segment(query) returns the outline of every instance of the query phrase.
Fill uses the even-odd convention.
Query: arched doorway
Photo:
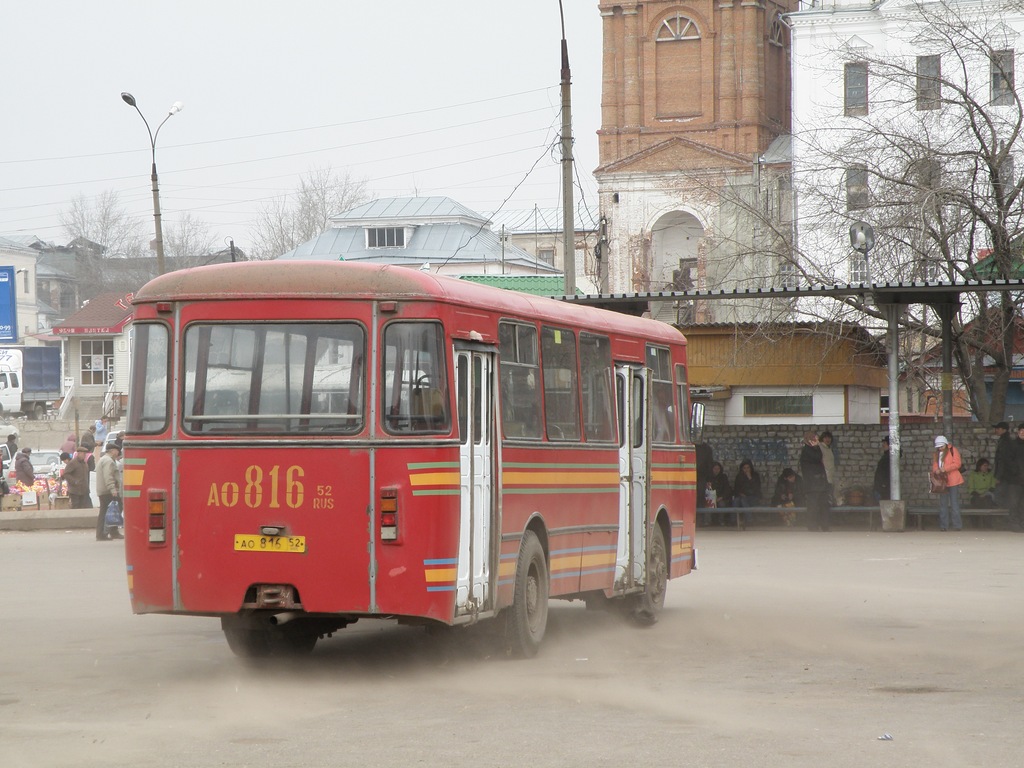
[[[663,215],[654,222],[651,233],[651,265],[649,291],[685,290],[698,287],[698,269],[700,246],[704,236],[704,227],[693,214],[683,211],[673,211]],[[660,302],[651,307],[654,318],[667,322],[692,322],[693,302],[684,302],[679,305],[669,302]]]

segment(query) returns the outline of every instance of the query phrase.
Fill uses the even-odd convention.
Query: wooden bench
[[[989,518],[996,517],[1009,517],[1009,510],[1002,508],[978,508],[962,507],[960,511],[961,518],[976,517],[980,518],[985,517]],[[917,527],[918,530],[923,530],[923,522],[926,517],[938,519],[939,513],[938,507],[909,507],[907,515],[916,517]]]
[[[697,508],[698,521],[702,515],[719,516],[736,515],[736,529],[741,530],[745,529],[744,518],[745,513],[758,514],[772,514],[779,518],[784,510],[801,514],[807,510],[803,507],[785,507],[763,506],[756,506],[752,507],[731,507]]]
[[[746,507],[697,508],[698,520],[701,515],[719,516],[724,515],[736,515],[736,528],[742,530],[746,527],[743,521],[744,513],[759,514],[770,514],[780,517],[783,511],[796,513],[799,518],[807,513],[806,507],[789,507],[755,506]],[[830,511],[830,515],[843,514],[865,515],[869,530],[876,530],[876,519],[879,523],[881,519],[879,506],[844,506],[833,506]]]

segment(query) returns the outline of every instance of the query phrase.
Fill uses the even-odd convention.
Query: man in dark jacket
[[[1016,453],[1016,446],[1013,438],[1009,432],[1009,425],[1004,420],[994,425],[994,431],[997,438],[994,461],[994,475],[997,482],[996,497],[1000,505],[1012,511],[1019,505],[1021,489]]]
[[[92,454],[83,450],[84,446],[73,455],[62,453],[61,458],[64,463],[64,471],[63,476],[67,483],[71,506],[75,509],[89,509],[93,508],[90,492],[89,481],[89,471],[86,461]]]
[[[30,459],[31,447],[24,447],[15,457],[15,468],[17,481],[28,488],[33,488],[35,481],[35,471]]]
[[[96,436],[95,438],[96,429],[95,425],[90,425],[88,429],[81,439],[80,448],[91,453],[94,452],[96,445]]]
[[[873,484],[873,491],[876,502],[891,499],[891,459],[890,440],[888,436],[882,437],[882,454],[876,466]]]
[[[1012,474],[1005,483],[1005,492],[999,492],[1004,486],[1004,482],[997,477],[997,490],[1000,494],[1001,504],[1006,507],[1009,513],[1008,526],[1011,530],[1024,533],[1024,422],[1017,425],[1017,439],[1010,444],[1013,450],[1012,459],[1009,463],[1012,468]],[[1000,465],[999,445],[997,443],[996,462]]]
[[[808,517],[808,529],[812,531],[830,531],[829,486],[821,450],[819,446],[817,433],[809,430],[804,436],[804,443],[801,449],[800,460],[801,475],[803,479],[803,488]]]

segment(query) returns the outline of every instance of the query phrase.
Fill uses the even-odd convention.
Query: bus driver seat
[[[424,387],[413,391],[413,407],[412,414],[413,418],[428,426],[428,428],[443,426],[445,413],[444,402],[441,390],[435,387]]]

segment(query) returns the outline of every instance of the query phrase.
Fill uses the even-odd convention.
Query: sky
[[[231,239],[245,249],[260,210],[295,189],[303,175],[326,166],[365,180],[371,197],[443,194],[481,213],[561,206],[559,0],[329,1],[195,0],[5,2],[0,17],[5,34],[0,56],[0,235],[32,235],[58,244],[69,241],[59,218],[75,198],[115,191],[123,208],[152,234],[151,147],[144,122],[119,94],[130,91],[154,131],[177,100],[185,106],[159,129],[156,155],[165,233],[186,212],[205,223],[217,243]],[[578,185],[573,196],[596,213],[597,130],[600,122],[601,22],[596,0],[563,0],[572,77],[572,110]]]

